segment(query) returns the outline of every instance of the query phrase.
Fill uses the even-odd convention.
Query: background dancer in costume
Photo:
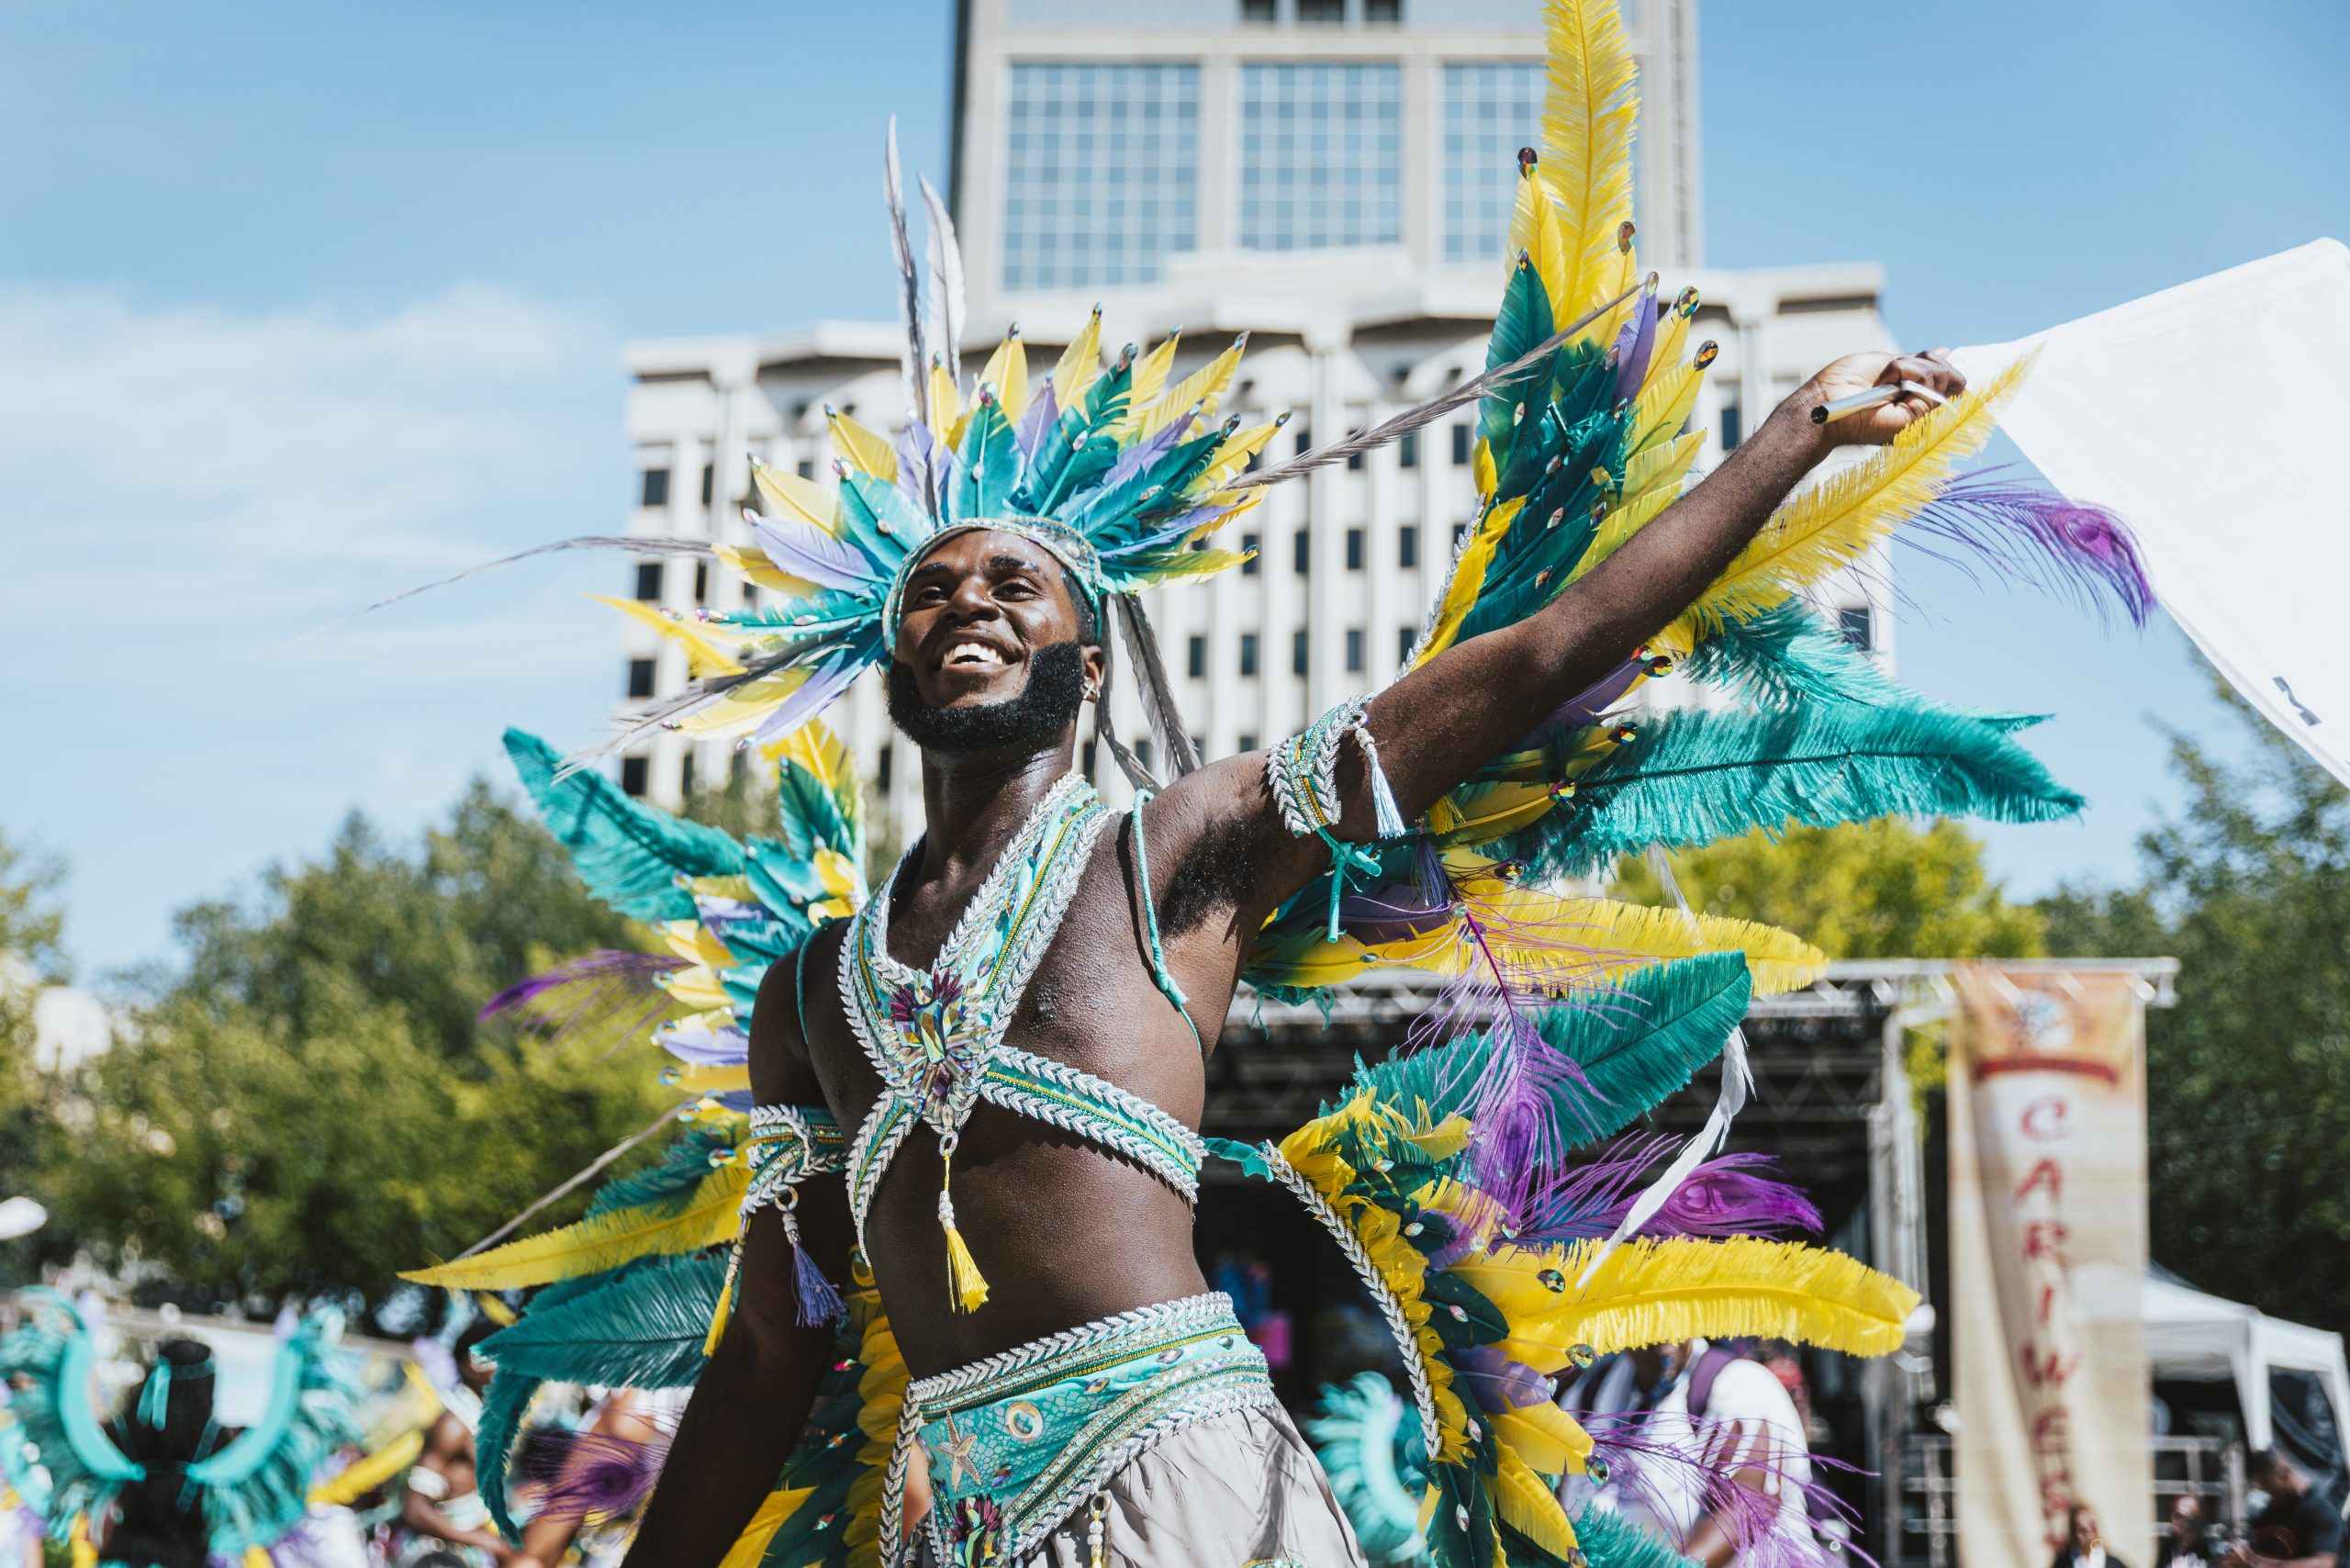
[[[925,832],[885,893],[890,959],[927,972],[1027,826],[1068,796],[1080,704],[1099,697],[1107,666],[1091,598],[1036,531],[972,527],[937,539],[906,572],[888,678],[891,718],[923,750]],[[1292,835],[1258,754],[1203,766],[1052,869],[1075,879],[1065,917],[1008,1024],[1018,1047],[1105,1080],[1192,1126],[1204,1099],[1203,1067],[1257,930],[1329,865],[1323,844]],[[1364,720],[1395,801],[1410,819],[1610,671],[1687,608],[1834,445],[1889,440],[1964,383],[1940,357],[1870,354],[1841,359],[1797,389],[1715,474],[1537,614],[1433,658],[1371,701]],[[911,1138],[896,1153],[912,1170],[878,1186],[864,1231],[909,1371],[919,1378],[964,1367],[1063,1330],[1202,1294],[1185,1195],[1154,1173],[1041,1125],[982,1108],[946,1153]],[[768,1491],[812,1403],[832,1340],[826,1329],[799,1327],[793,1248],[774,1208],[753,1215],[739,1267],[740,1305],[685,1416],[632,1562],[716,1564]],[[1174,1540],[1192,1560],[1360,1560],[1288,1418],[1269,1406],[1204,1420],[1136,1462],[1148,1475],[1112,1480],[1104,1530],[1113,1558],[1147,1562]],[[842,1001],[860,982],[856,929],[835,925],[812,939],[800,962],[771,968],[753,1015],[751,1087],[761,1104],[831,1107],[839,1126],[858,1126],[889,1092]],[[819,1269],[845,1278],[852,1226],[844,1183],[826,1175],[800,1184],[797,1223]],[[1339,765],[1339,842],[1376,839],[1371,774],[1356,750]],[[1007,1285],[975,1311],[960,1311],[950,1260],[962,1244]],[[1826,427],[1812,422],[1812,408],[1874,385],[1930,387]],[[940,1195],[951,1179],[955,1224],[970,1240],[940,1238]]]
[[[407,1474],[399,1518],[414,1539],[400,1559],[409,1568],[463,1563],[468,1568],[537,1568],[559,1560],[570,1539],[571,1523],[531,1521],[520,1548],[509,1543],[490,1527],[490,1515],[478,1484],[476,1440],[480,1396],[494,1371],[474,1352],[498,1327],[488,1319],[476,1317],[459,1337],[453,1350],[458,1386],[443,1394],[447,1406],[430,1428],[416,1463]]]
[[[200,1341],[179,1338],[163,1341],[129,1415],[108,1424],[107,1434],[125,1455],[144,1467],[146,1475],[118,1493],[114,1517],[94,1531],[100,1562],[151,1568],[205,1568],[209,1533],[198,1491],[187,1484],[187,1466],[218,1452],[237,1432],[218,1426],[213,1417],[217,1380],[210,1349]],[[160,1407],[162,1420],[151,1423],[149,1417]]]

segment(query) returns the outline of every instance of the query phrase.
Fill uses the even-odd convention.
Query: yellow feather
[[[1488,442],[1482,435],[1475,440],[1472,454],[1472,479],[1479,498],[1491,498],[1497,487],[1497,468]]]
[[[1712,631],[1726,618],[1741,620],[1785,601],[1792,593],[1859,557],[1933,498],[1957,464],[1979,450],[1995,428],[1997,408],[2022,383],[2033,355],[2014,362],[1986,386],[1947,402],[1903,430],[1891,444],[1820,482],[1785,504],[1683,618],[1700,631]]]
[[[1684,373],[1692,373],[1701,378],[1705,373],[1691,363],[1684,363],[1683,355],[1690,318],[1668,303],[1660,323],[1648,370],[1639,398],[1643,409],[1649,406],[1649,395],[1662,384],[1673,380]]]
[[[1535,1470],[1550,1475],[1581,1472],[1593,1446],[1593,1439],[1571,1415],[1554,1405],[1539,1404],[1494,1416],[1495,1435]]]
[[[1529,1539],[1537,1549],[1556,1562],[1569,1562],[1577,1546],[1575,1531],[1558,1498],[1526,1459],[1520,1457],[1505,1440],[1498,1450],[1498,1465],[1491,1492],[1501,1521]],[[1497,1430],[1509,1423],[1506,1416],[1497,1422]]]
[[[308,1495],[308,1503],[331,1506],[344,1505],[381,1485],[412,1465],[421,1450],[425,1435],[422,1428],[408,1431],[342,1470],[330,1479],[311,1489]]]
[[[894,448],[885,438],[834,409],[826,414],[836,452],[854,469],[887,483],[896,482],[898,467]]]
[[[1147,416],[1165,386],[1174,357],[1180,346],[1180,334],[1171,335],[1145,354],[1131,371],[1125,412],[1118,422],[1118,431],[1127,439],[1134,439],[1142,430]]]
[[[1634,454],[1626,465],[1623,487],[1624,495],[1637,498],[1652,489],[1663,487],[1677,495],[1681,479],[1684,476],[1703,443],[1704,432],[1693,431],[1671,440],[1651,444]]]
[[[934,431],[940,432],[950,447],[958,446],[963,420],[958,390],[942,364],[934,361],[927,372],[931,403],[929,425]]]
[[[686,650],[689,672],[696,678],[741,674],[744,667],[733,656],[733,651],[721,644],[708,622],[672,619],[647,603],[600,594],[589,594],[589,598],[612,608],[650,629],[664,639],[678,644]]]
[[[711,1095],[732,1092],[746,1091],[750,1088],[749,1070],[746,1065],[705,1065],[677,1066],[665,1070],[663,1082],[688,1093]]]
[[[1490,510],[1454,565],[1433,631],[1426,640],[1415,667],[1450,646],[1469,611],[1473,608],[1498,545],[1525,504],[1526,498],[1520,496]],[[1483,455],[1485,448],[1480,442],[1479,454]]]
[[[1625,502],[1620,502],[1606,516],[1590,546],[1571,575],[1571,580],[1580,577],[1606,558],[1680,498],[1677,484],[1654,487]]]
[[[1262,450],[1281,427],[1279,421],[1267,422],[1237,431],[1220,444],[1196,489],[1212,491],[1241,470],[1250,456]],[[1248,493],[1251,498],[1263,494],[1261,487],[1254,487]]]
[[[768,1545],[780,1525],[815,1494],[812,1487],[771,1492],[762,1502],[722,1560],[720,1568],[755,1568],[764,1557]]]
[[[761,496],[773,504],[778,516],[794,517],[837,535],[837,495],[797,474],[754,463],[754,481]]]
[[[1601,1352],[1695,1338],[1765,1337],[1799,1341],[1857,1355],[1887,1354],[1902,1344],[1904,1323],[1920,1299],[1911,1288],[1839,1252],[1797,1243],[1740,1237],[1724,1240],[1678,1238],[1627,1241],[1606,1256],[1587,1285],[1574,1284],[1598,1242],[1582,1242],[1564,1249],[1555,1265],[1572,1282],[1545,1305],[1521,1288],[1512,1271],[1473,1257],[1454,1267],[1467,1282],[1488,1294],[1510,1319],[1509,1352],[1530,1364],[1580,1343]]]
[[[729,948],[696,920],[681,919],[663,923],[660,929],[666,944],[677,957],[715,969],[732,968],[737,961]]]
[[[992,353],[979,376],[979,385],[993,386],[1007,420],[1016,423],[1027,406],[1029,396],[1026,356],[1016,325]]]
[[[1564,312],[1568,263],[1565,241],[1550,192],[1538,176],[1528,171],[1518,181],[1509,248],[1505,263],[1513,267],[1519,253],[1524,252],[1542,283],[1555,325],[1564,325],[1572,316]]]
[[[1564,305],[1556,311],[1561,322],[1570,320],[1606,297],[1606,280],[1616,272],[1617,230],[1632,214],[1630,153],[1638,106],[1636,65],[1614,0],[1550,0],[1547,9],[1548,73],[1540,171],[1557,199],[1565,252]]]
[[[723,694],[688,713],[677,716],[681,731],[697,738],[732,738],[754,728],[773,709],[809,679],[813,666],[795,666],[730,689]]]
[[[1164,394],[1137,428],[1137,436],[1146,438],[1189,413],[1196,402],[1203,419],[1213,417],[1218,400],[1231,383],[1245,346],[1246,335]]]
[[[709,1011],[727,1007],[730,1000],[720,978],[720,968],[709,965],[697,965],[688,969],[670,972],[662,977],[661,989],[678,1005],[699,1011]],[[725,968],[732,969],[734,961],[730,958]]]
[[[643,1256],[680,1254],[732,1240],[740,1229],[740,1205],[749,1185],[748,1169],[732,1163],[705,1175],[680,1206],[663,1202],[613,1211],[539,1235],[520,1239],[467,1259],[403,1274],[403,1278],[427,1286],[498,1291],[543,1283],[605,1271]]]
[[[1100,371],[1101,311],[1096,306],[1086,327],[1073,342],[1069,345],[1057,364],[1053,375],[1059,410],[1067,411],[1082,394]]]
[[[1633,450],[1640,451],[1679,435],[1687,422],[1703,384],[1704,372],[1691,363],[1651,375],[1635,405],[1631,423]]]

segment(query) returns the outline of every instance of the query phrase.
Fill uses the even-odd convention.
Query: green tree
[[[36,1068],[36,1005],[41,987],[68,978],[62,945],[63,918],[53,899],[63,871],[54,861],[35,857],[0,834],[0,1197],[30,1192],[38,1183],[38,1172],[54,1138],[47,1080]],[[0,1279],[22,1279],[28,1273],[38,1242],[21,1240],[0,1245]]]
[[[122,1043],[75,1076],[57,1113],[74,1147],[45,1173],[57,1233],[109,1261],[195,1295],[262,1305],[292,1294],[386,1293],[397,1271],[453,1254],[654,1117],[666,1102],[644,1050],[552,1049],[505,1023],[476,1024],[480,1004],[505,986],[589,948],[631,946],[632,928],[586,895],[559,845],[479,782],[412,848],[391,846],[361,816],[349,819],[319,861],[271,868],[255,901],[196,904],[178,918],[185,971],[151,991]]]
[[[2155,1259],[2199,1284],[2280,1315],[2338,1330],[2350,1328],[2350,793],[2274,729],[2224,690],[2251,739],[2219,751],[2174,734],[2171,766],[2187,786],[2186,808],[2141,837],[2142,881],[2126,889],[2069,889],[2043,902],[2052,952],[2067,955],[2176,955],[2180,960],[2177,1007],[2148,1013],[2151,1242]]]
[[[1984,868],[1981,843],[1956,822],[1883,819],[1827,828],[1794,827],[1775,840],[1757,832],[1672,857],[1674,874],[1692,907],[1703,913],[1761,921],[1794,931],[1835,958],[2031,957],[2044,952],[2043,917],[2032,906],[2009,903]],[[1619,868],[1618,893],[1639,902],[1662,904],[1666,896],[1645,861],[1628,858]]]

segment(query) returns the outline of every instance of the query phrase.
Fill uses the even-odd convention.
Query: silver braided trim
[[[1014,1563],[1024,1560],[1124,1469],[1160,1441],[1202,1422],[1241,1411],[1278,1406],[1280,1398],[1270,1383],[1261,1376],[1250,1383],[1228,1383],[1203,1391],[1099,1453],[1081,1474],[1063,1489],[1052,1503],[1036,1511],[1005,1549],[1002,1561]],[[924,1521],[935,1562],[951,1562],[937,1508]]]
[[[884,1494],[881,1504],[878,1537],[884,1562],[893,1561],[903,1535],[902,1516],[905,1474],[910,1453],[922,1426],[910,1398],[901,1404],[901,1410],[885,1474]],[[905,1558],[911,1562],[917,1555],[914,1541],[904,1541]]]
[[[1402,1304],[1347,1223],[1321,1193],[1270,1140],[1258,1148],[1277,1179],[1292,1192],[1334,1238],[1379,1306],[1398,1348],[1411,1383],[1415,1403],[1419,1413],[1427,1457],[1434,1462],[1442,1445],[1432,1386],[1423,1353]]]
[[[982,1388],[985,1384],[1018,1374],[1050,1369],[1048,1363],[1060,1359],[1094,1352],[1123,1338],[1155,1333],[1178,1334],[1208,1327],[1233,1317],[1233,1304],[1227,1294],[1213,1292],[1134,1309],[1060,1331],[951,1371],[911,1382],[904,1395],[906,1410]]]
[[[1113,1104],[1124,1114],[1152,1128],[1158,1138],[1147,1137],[1080,1103],[1075,1105],[1018,1089],[992,1076],[982,1082],[980,1098],[1003,1108],[1080,1135],[1124,1155],[1160,1177],[1190,1201],[1196,1202],[1198,1174],[1208,1155],[1203,1141],[1179,1120],[1141,1097],[1077,1068],[1007,1046],[997,1052],[997,1059],[1009,1068],[1052,1084],[1080,1101]],[[1169,1153],[1169,1146],[1183,1152],[1180,1156]]]
[[[746,1220],[760,1208],[782,1201],[785,1193],[809,1176],[840,1170],[846,1165],[846,1150],[836,1143],[829,1149],[822,1147],[804,1110],[799,1106],[755,1104],[749,1114],[751,1139],[746,1159],[753,1173],[740,1212]]]
[[[1386,790],[1375,743],[1364,720],[1371,699],[1366,695],[1337,705],[1318,717],[1301,734],[1270,747],[1266,763],[1268,781],[1285,825],[1292,836],[1306,837],[1335,827],[1344,812],[1336,779],[1337,765],[1346,739],[1353,737],[1362,751],[1375,797]]]
[[[875,1103],[857,1133],[849,1167],[852,1180],[850,1195],[854,1224],[860,1249],[865,1247],[865,1227],[869,1209],[880,1181],[902,1143],[923,1121],[909,1106],[886,1093]]]

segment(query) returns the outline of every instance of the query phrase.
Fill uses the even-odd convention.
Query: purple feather
[[[1034,459],[1046,435],[1053,428],[1058,418],[1058,393],[1051,380],[1047,378],[1037,387],[1014,431],[1015,443],[1024,465]]]
[[[819,712],[850,685],[867,661],[853,647],[835,651],[815,668],[799,688],[785,698],[763,721],[751,738],[751,744],[760,744],[789,734],[804,722]]]
[[[538,1489],[539,1506],[534,1518],[605,1519],[626,1516],[642,1504],[658,1480],[668,1451],[667,1439],[639,1442],[610,1436],[540,1428],[525,1438],[518,1468],[525,1484]]]
[[[1641,1228],[1641,1235],[1717,1237],[1818,1232],[1822,1225],[1818,1212],[1797,1188],[1762,1174],[1774,1162],[1767,1156],[1740,1152],[1701,1163]],[[1590,1160],[1542,1182],[1521,1211],[1520,1242],[1534,1247],[1610,1236],[1631,1209],[1644,1187],[1647,1171],[1677,1147],[1671,1137],[1635,1136],[1609,1143]]]
[[[1849,1469],[1828,1456],[1808,1456],[1814,1479],[1797,1480],[1790,1473],[1796,1434],[1785,1434],[1779,1442],[1735,1429],[1731,1424],[1648,1411],[1579,1416],[1607,1471],[1607,1488],[1652,1517],[1676,1517],[1683,1498],[1695,1492],[1704,1512],[1717,1519],[1737,1549],[1736,1562],[1770,1568],[1840,1568],[1846,1554],[1874,1568],[1874,1561],[1852,1541],[1833,1555],[1818,1542],[1809,1520],[1855,1520],[1853,1511],[1816,1473],[1822,1468]],[[1740,1472],[1758,1473],[1768,1493],[1752,1489],[1735,1479]]]
[[[1619,332],[1615,351],[1618,368],[1615,399],[1619,402],[1637,397],[1645,380],[1652,352],[1660,303],[1655,298],[1656,283],[1652,275],[1644,293],[1632,308],[1632,314]]]
[[[1555,1394],[1550,1380],[1490,1344],[1448,1351],[1446,1359],[1454,1372],[1456,1388],[1465,1383],[1485,1413],[1494,1414],[1550,1403]]]
[[[2095,504],[2074,502],[2052,491],[2002,478],[2005,470],[1994,467],[1953,481],[1909,522],[1909,532],[1932,536],[1977,555],[2002,576],[2070,597],[2101,610],[2117,599],[2133,626],[2145,627],[2157,602],[2130,529],[2109,510]]]
[[[949,455],[920,420],[910,420],[900,432],[896,447],[898,459],[897,489],[923,517],[931,514],[934,505],[931,495],[944,498],[949,492]],[[924,494],[923,482],[926,474],[930,482],[931,497]]]
[[[1642,672],[1639,659],[1629,658],[1561,705],[1508,748],[1513,751],[1530,750],[1557,731],[1582,729],[1597,722],[1600,716],[1623,698]]]
[[[763,517],[745,512],[761,549],[781,572],[825,587],[853,591],[867,590],[882,578],[864,554],[813,525],[796,519]]]
[[[1774,1168],[1774,1157],[1754,1153],[1733,1153],[1702,1163],[1674,1192],[1649,1225],[1659,1234],[1712,1237],[1782,1234],[1792,1230],[1816,1234],[1823,1228],[1820,1214],[1797,1187],[1757,1172]]]
[[[747,1060],[747,1034],[734,1025],[714,1029],[701,1026],[688,1025],[657,1031],[655,1039],[664,1050],[685,1064],[699,1066],[739,1066]]]
[[[503,990],[487,1002],[476,1015],[479,1023],[508,1014],[543,1036],[546,1044],[558,1045],[579,1034],[616,1027],[623,1036],[640,1033],[673,1005],[657,983],[658,977],[689,967],[683,958],[606,949],[586,955]]]

